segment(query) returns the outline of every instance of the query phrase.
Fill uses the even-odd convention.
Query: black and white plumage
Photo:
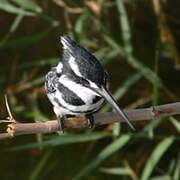
[[[63,54],[62,59],[56,66],[52,67],[46,76],[45,88],[47,95],[53,106],[56,116],[59,121],[61,130],[65,129],[64,128],[64,123],[63,118],[68,116],[87,117],[89,121],[91,127],[93,127],[93,112],[97,111],[101,106],[105,100],[111,104],[118,114],[122,116],[124,120],[128,123],[131,128],[134,129],[133,125],[130,122],[127,117],[124,113],[118,106],[116,102],[108,90],[108,81],[107,74],[98,60],[89,52],[68,36],[61,36],[61,41],[64,50]]]

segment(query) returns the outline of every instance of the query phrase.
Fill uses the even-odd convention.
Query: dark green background
[[[179,1],[155,1],[160,3],[161,11],[155,11],[154,1],[148,0],[131,0],[123,1],[119,0],[113,1],[104,0],[90,1],[86,0],[82,1],[73,0],[61,1],[36,0],[32,1],[9,0],[0,0],[0,7],[0,107],[0,119],[4,119],[8,116],[4,101],[4,94],[7,94],[13,115],[17,121],[26,123],[31,122],[44,121],[55,118],[51,105],[46,96],[44,89],[44,78],[50,67],[58,62],[62,54],[62,50],[59,37],[66,33],[96,55],[110,75],[110,89],[113,95],[116,91],[116,98],[122,108],[136,108],[149,107],[153,105],[171,103],[179,101],[180,93],[180,65],[179,52],[180,26]],[[93,130],[86,129],[69,131],[64,134],[60,140],[55,140],[54,146],[42,147],[44,142],[50,142],[59,136],[58,134],[48,135],[26,135],[0,141],[0,179],[39,179],[71,179],[80,173],[85,173],[83,179],[142,179],[163,180],[173,179],[178,180],[180,176],[180,151],[179,134],[180,130],[179,115],[172,119],[168,118],[134,123],[137,131],[133,134],[126,124],[97,127]],[[110,155],[105,154],[103,162],[98,156],[112,143],[116,144],[117,139],[127,135],[131,139],[121,148],[110,147]],[[118,176],[104,171],[101,168],[112,168],[121,167],[127,170],[129,165],[134,174],[124,175],[119,172]],[[104,133],[111,133],[102,139],[94,138],[90,142],[78,143],[78,138],[96,136],[96,133],[103,136]],[[159,159],[156,165],[151,165],[152,171],[146,165],[152,154],[156,149],[159,153],[155,159]],[[0,123],[0,131],[5,133],[6,123]],[[57,145],[67,138],[72,142],[65,145]],[[39,142],[36,148],[32,148],[32,143]],[[168,147],[168,137],[173,137]],[[150,172],[148,178],[142,174]],[[85,166],[89,168],[89,172],[84,171]],[[21,145],[21,150],[11,150],[17,148]],[[164,142],[160,148],[157,146]],[[107,110],[107,105],[102,111]],[[117,91],[123,94],[118,95]]]

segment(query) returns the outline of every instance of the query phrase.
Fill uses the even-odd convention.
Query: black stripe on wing
[[[86,113],[84,114],[88,113],[91,113],[96,111],[97,109],[98,108],[94,108],[89,110],[84,111],[84,110],[81,111],[77,110],[79,111],[72,110],[69,108],[62,105],[57,98],[54,98],[54,100],[59,106],[64,108],[65,109],[69,111],[69,116],[70,115],[72,115],[70,113],[76,113],[74,114],[79,113]],[[68,114],[67,113],[67,115],[68,115]]]
[[[78,106],[85,105],[85,102],[77,95],[69,89],[62,84],[60,83],[58,83],[58,90],[61,92],[63,100],[67,103],[71,105]]]

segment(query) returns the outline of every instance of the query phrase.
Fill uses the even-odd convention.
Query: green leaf
[[[73,180],[78,180],[85,176],[98,166],[101,162],[108,158],[108,157],[127,144],[130,139],[130,135],[123,135],[115,141],[113,142],[105,148],[104,149],[99,155],[97,155],[95,159],[91,162],[84,168],[81,171],[78,175],[73,178]]]
[[[112,136],[112,134],[110,133],[89,133],[87,134],[83,134],[85,135],[80,134],[74,135],[76,134],[67,134],[59,136],[56,137],[47,141],[46,141],[39,143],[35,143],[19,146],[15,146],[17,147],[10,148],[10,150],[20,150],[36,148],[41,147],[58,146],[68,144],[70,144],[84,142],[95,140],[101,139],[107,137]]]
[[[173,117],[170,117],[170,121],[174,126],[179,133],[180,133],[180,122]]]
[[[150,179],[151,180],[173,180],[171,179],[173,178],[168,175],[160,175],[162,176],[157,176]]]
[[[36,3],[31,0],[12,0],[20,6],[26,9],[31,10],[37,13],[41,13],[42,11],[42,10]]]
[[[173,176],[173,180],[179,180],[180,178],[180,152],[179,152],[176,165]]]
[[[35,167],[30,176],[28,179],[29,180],[36,180],[37,179],[40,172],[45,165],[48,160],[50,157],[53,151],[52,149],[50,150],[49,150],[44,154],[42,158],[39,162]]]
[[[106,174],[119,175],[130,175],[129,172],[130,171],[126,168],[122,167],[117,167],[115,168],[100,168],[100,171],[106,173]]]
[[[23,68],[30,68],[40,66],[50,65],[54,65],[54,64],[58,63],[60,58],[58,57],[50,57],[52,58],[47,58],[39,60],[37,60],[30,62],[26,62],[19,67]]]
[[[121,124],[119,123],[114,123],[114,127],[112,132],[113,134],[113,136],[117,136],[117,138],[120,134],[121,130]]]
[[[174,141],[174,137],[168,137],[164,139],[163,139],[156,147],[153,151],[146,163],[142,173],[142,175],[140,179],[141,180],[148,180],[157,164],[160,160],[163,155],[168,149],[172,144]]]
[[[159,88],[158,81],[159,83],[158,76],[158,64],[159,60],[158,62],[159,54],[159,43],[156,44],[158,44],[156,49],[155,62],[155,69],[154,67],[155,71],[155,75],[154,73],[155,76],[153,86],[153,100],[152,104],[153,106],[157,106],[158,104],[158,86]]]
[[[32,80],[30,84],[31,84],[31,87],[42,84],[45,82],[45,76],[43,75],[44,76],[37,77],[37,78]]]
[[[124,1],[120,0],[116,0],[117,5],[119,13],[119,19],[121,26],[122,33],[122,37],[124,42],[124,47],[125,51],[129,54],[132,54],[133,48],[131,41],[131,35],[129,22],[127,13],[124,5]]]
[[[117,50],[110,50],[110,51],[105,54],[105,55],[101,60],[101,61],[103,65],[104,66],[114,59],[119,53],[119,51]]]
[[[21,15],[18,14],[16,18],[15,18],[13,23],[12,24],[10,28],[10,32],[12,33],[15,32],[16,28],[17,29],[21,22],[24,16],[24,15],[19,14]]]
[[[0,9],[1,9],[9,13],[19,14],[27,16],[34,16],[37,15],[33,12],[30,12],[25,10],[21,8],[19,8],[17,7],[5,0],[0,0]]]
[[[10,40],[6,42],[5,40],[5,42],[3,41],[0,42],[0,48],[11,48],[19,46],[26,46],[31,44],[35,44],[47,35],[48,33],[52,28],[52,26],[50,26],[45,30],[43,31],[27,37],[22,37],[24,38],[14,40]]]
[[[75,29],[76,33],[80,34],[84,34],[85,37],[86,31],[85,33],[87,22],[87,17],[88,17],[86,13],[82,13],[84,14],[80,15],[76,22],[75,27]],[[82,40],[82,37],[81,38]]]
[[[132,66],[144,75],[145,78],[146,76],[146,80],[147,79],[152,83],[154,83],[154,79],[156,78],[155,73],[148,67],[143,64],[137,59],[134,56],[127,54],[125,50],[115,41],[110,36],[106,34],[103,34],[103,37],[105,41],[115,49],[117,49],[119,50],[119,54],[122,56],[126,57],[128,62]],[[171,98],[176,99],[178,98],[164,85],[159,77],[157,77],[157,81],[160,88],[164,89],[165,91]]]

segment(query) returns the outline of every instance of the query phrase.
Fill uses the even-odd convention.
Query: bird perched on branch
[[[93,113],[99,109],[105,100],[110,104],[123,119],[127,122],[130,127],[134,130],[134,128],[123,111],[119,107],[114,99],[108,89],[108,77],[102,66],[95,56],[93,55],[80,45],[68,36],[66,35],[61,37],[61,42],[63,46],[63,55],[61,61],[48,72],[46,76],[45,87],[47,95],[49,99],[53,106],[54,111],[59,122],[60,128],[64,132],[64,118],[69,116],[84,117],[88,118],[89,126],[92,128],[94,124]]]

